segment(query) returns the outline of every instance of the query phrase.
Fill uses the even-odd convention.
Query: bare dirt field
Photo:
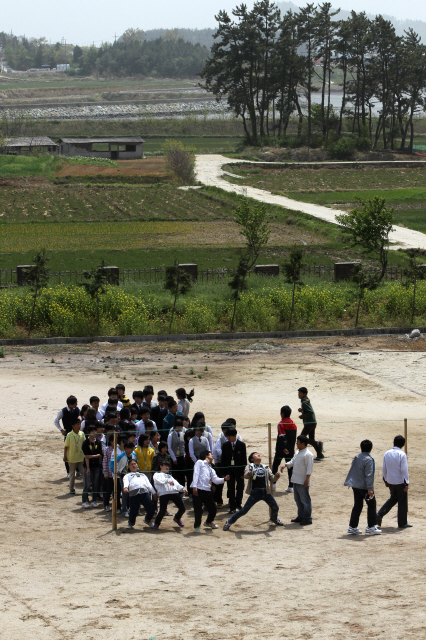
[[[287,341],[119,345],[97,344],[77,347],[9,348],[0,363],[0,375],[5,407],[1,424],[1,578],[0,584],[1,638],[7,640],[169,640],[282,638],[326,640],[359,638],[414,639],[425,638],[424,588],[425,460],[424,446],[426,378],[426,345],[420,341],[412,345],[393,337]],[[191,413],[203,410],[216,435],[223,419],[234,415],[249,450],[267,454],[267,430],[264,423],[278,421],[280,405],[289,404],[297,421],[297,387],[306,385],[318,418],[318,437],[324,440],[326,459],[315,465],[312,479],[313,527],[301,527],[289,522],[296,515],[293,497],[282,492],[288,484],[281,478],[276,496],[285,527],[269,526],[267,506],[261,503],[225,533],[221,528],[226,518],[225,508],[216,516],[220,529],[192,533],[193,511],[185,513],[185,528],[179,531],[167,517],[158,533],[147,528],[140,517],[133,533],[124,532],[125,520],[119,516],[118,532],[111,532],[111,516],[100,509],[81,509],[81,483],[77,483],[77,496],[68,495],[62,459],[63,443],[52,421],[69,393],[76,393],[81,407],[93,393],[105,399],[108,387],[124,380],[129,393],[149,382],[172,393],[178,386],[196,387]],[[382,456],[402,430],[405,416],[409,427],[409,465],[410,469],[409,520],[415,528],[398,531],[395,510],[384,519],[382,536],[346,535],[353,494],[342,484],[362,438],[372,438],[376,463],[376,493],[379,507],[388,496],[381,479]],[[365,511],[359,525],[366,527]]]
[[[148,158],[133,160],[121,160],[115,161],[120,165],[119,168],[108,166],[99,166],[79,164],[69,164],[56,173],[56,176],[73,175],[77,176],[96,175],[166,175],[165,165],[163,157]]]

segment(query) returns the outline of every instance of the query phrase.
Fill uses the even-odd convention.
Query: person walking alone
[[[383,518],[397,503],[398,507],[397,520],[398,518],[398,528],[403,529],[412,527],[413,525],[407,523],[407,497],[409,482],[408,464],[406,454],[401,450],[405,443],[405,438],[399,435],[394,438],[394,447],[384,454],[382,474],[383,480],[390,491],[390,497],[377,513],[377,522],[380,527]]]
[[[354,503],[349,524],[348,533],[356,535],[363,532],[358,528],[359,520],[363,507],[365,499],[367,506],[367,525],[366,532],[374,535],[381,534],[381,530],[377,527],[376,504],[374,493],[374,483],[375,465],[374,460],[370,454],[374,444],[369,440],[364,440],[360,443],[361,453],[357,454],[353,460],[344,485],[352,488],[354,497]]]

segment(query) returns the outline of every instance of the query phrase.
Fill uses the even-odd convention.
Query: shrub
[[[329,145],[328,150],[330,157],[340,160],[350,159],[352,157],[356,147],[355,140],[352,138],[341,138],[335,142],[334,142]]]

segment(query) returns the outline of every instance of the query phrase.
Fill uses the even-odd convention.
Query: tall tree
[[[317,23],[316,14],[313,3],[308,3],[306,6],[301,8],[298,14],[300,41],[304,46],[306,51],[305,61],[306,63],[306,82],[305,86],[306,90],[307,106],[307,117],[308,121],[307,132],[308,150],[311,145],[312,123],[311,104],[311,96],[313,89],[313,77],[314,73],[313,64],[313,58],[316,53],[315,48],[317,33]]]
[[[321,66],[322,71],[321,75],[317,74],[321,81],[321,113],[322,131],[324,136],[328,137],[330,109],[331,73],[332,69],[333,53],[335,46],[335,37],[338,24],[331,19],[339,13],[340,9],[331,12],[331,3],[325,1],[316,11],[315,17],[317,25],[315,36],[315,42],[317,54],[322,61]],[[327,107],[325,103],[326,95],[326,87],[328,87],[327,96]]]

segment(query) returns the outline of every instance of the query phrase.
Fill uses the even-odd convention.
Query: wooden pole
[[[268,429],[268,450],[269,466],[272,471],[272,440],[271,423],[267,423]],[[273,484],[271,481],[270,484],[271,493],[273,496]],[[272,513],[272,509],[270,507],[269,512],[270,518]]]
[[[114,434],[114,440],[113,444],[114,448],[114,470],[113,485],[114,489],[112,505],[112,526],[113,530],[117,530],[117,431]]]
[[[404,447],[406,455],[408,456],[408,424],[407,419],[404,419],[404,433],[405,443],[405,447]]]
[[[408,458],[408,423],[407,419],[404,419],[404,429],[405,447],[404,445],[405,452]],[[408,512],[408,493],[407,495],[407,514]]]

